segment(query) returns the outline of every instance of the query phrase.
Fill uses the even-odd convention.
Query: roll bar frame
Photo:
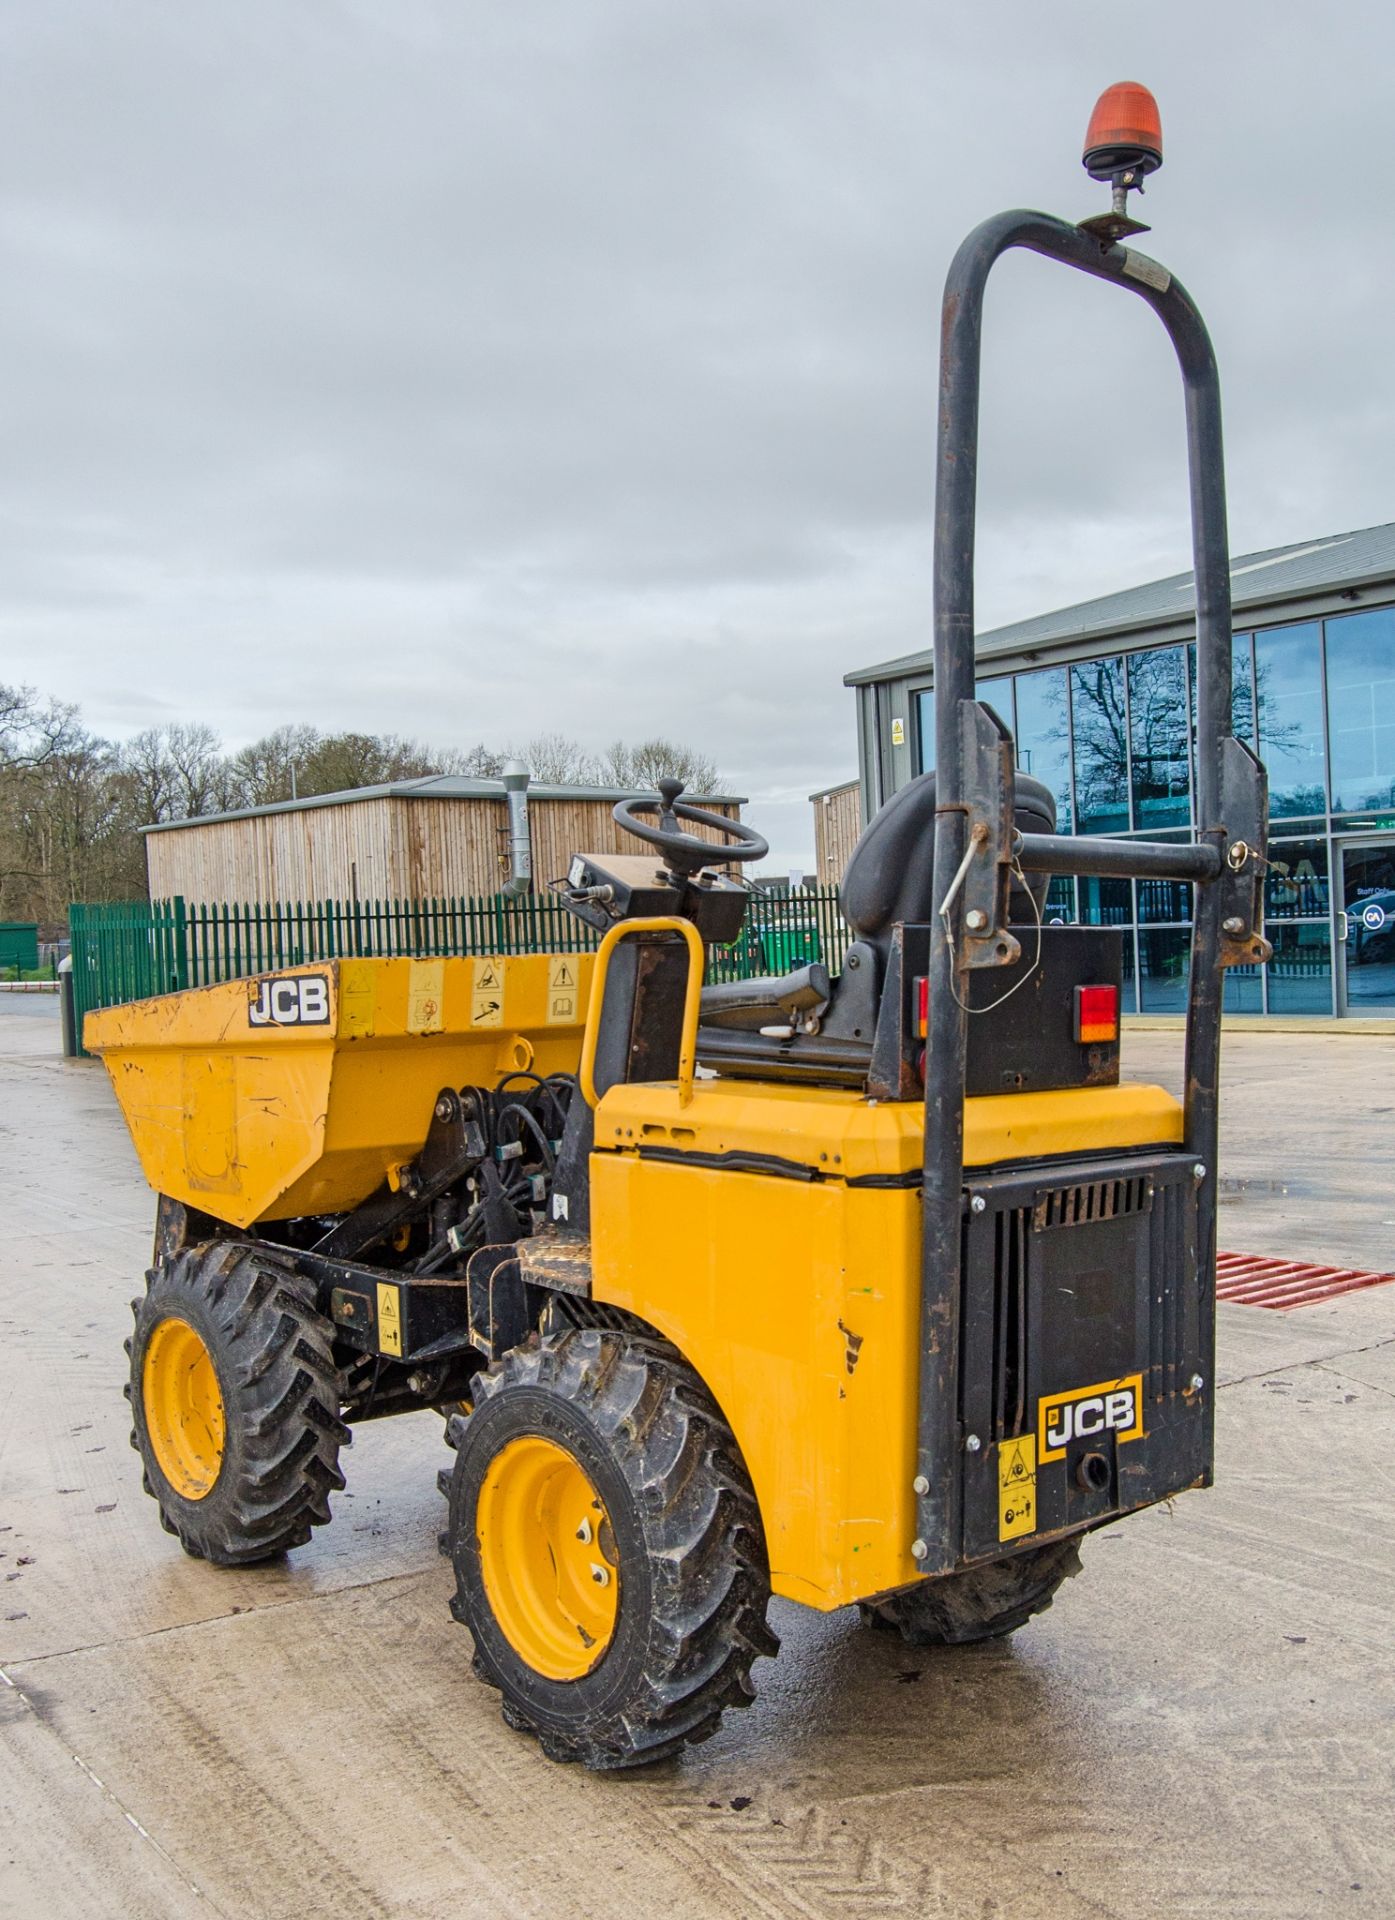
[[[957,1563],[963,1436],[957,1415],[964,1175],[963,1158],[967,975],[976,967],[1008,964],[1019,950],[1006,929],[1007,874],[1013,861],[1044,873],[1168,877],[1196,885],[1186,1029],[1184,1144],[1198,1168],[1198,1258],[1204,1274],[1214,1272],[1219,1051],[1223,970],[1269,957],[1262,933],[1262,883],[1267,826],[1267,788],[1261,763],[1230,731],[1232,664],[1231,603],[1219,382],[1212,344],[1194,301],[1169,271],[1147,256],[1039,212],[1016,210],[990,218],[967,236],[952,261],[943,297],[934,538],[934,660],[937,808],[929,976],[923,1184],[923,1227],[915,1558],[923,1573],[946,1572]],[[1176,350],[1184,384],[1197,616],[1196,827],[1192,844],[1016,834],[1012,826],[1012,742],[999,719],[975,699],[974,563],[983,299],[989,272],[1005,251],[1024,248],[1136,293],[1159,316]],[[1213,1351],[1214,1288],[1202,1285],[1202,1351]],[[1211,1458],[1213,1402],[1208,1391],[1207,1459]]]

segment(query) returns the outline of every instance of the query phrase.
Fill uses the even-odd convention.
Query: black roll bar
[[[1197,615],[1196,837],[1192,844],[1016,834],[997,857],[1019,856],[1027,871],[1175,878],[1196,883],[1186,1034],[1185,1144],[1199,1171],[1198,1255],[1205,1272],[1214,1269],[1218,1072],[1223,968],[1268,957],[1260,930],[1265,798],[1260,764],[1231,734],[1231,607],[1219,385],[1213,349],[1198,310],[1181,284],[1153,259],[1041,213],[1019,209],[985,221],[964,240],[951,263],[943,298],[934,544],[934,660],[937,806],[931,931],[926,1066],[920,1374],[915,1558],[925,1572],[947,1571],[957,1560],[959,1517],[958,1353],[962,1218],[967,949],[960,883],[976,852],[993,839],[982,802],[981,768],[969,764],[975,703],[974,555],[983,296],[990,269],[1006,250],[1022,247],[1134,292],[1157,313],[1173,342],[1184,382]],[[1211,1289],[1203,1287],[1203,1351],[1210,1351]]]

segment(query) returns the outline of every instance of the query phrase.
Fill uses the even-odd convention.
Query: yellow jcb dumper
[[[731,862],[764,854],[759,836],[687,806],[676,781],[615,811],[647,852],[574,858],[561,895],[601,940],[595,955],[327,962],[92,1015],[85,1043],[105,1057],[160,1204],[156,1256],[130,1344],[134,1437],[163,1520],[190,1552],[221,1564],[253,1563],[302,1544],[328,1515],[353,1424],[424,1405],[448,1411],[451,1603],[509,1720],[555,1757],[615,1769],[670,1755],[750,1699],[752,1663],[777,1649],[766,1619],[771,1592],[824,1611],[852,1604],[920,1646],[1000,1636],[1049,1603],[1088,1530],[1211,1478],[1218,1026],[1223,968],[1265,957],[1259,914],[1267,804],[1261,767],[1229,730],[1231,639],[1218,391],[1210,343],[1190,298],[1163,267],[1128,247],[1127,191],[1161,156],[1150,97],[1125,87],[1103,98],[1086,163],[1115,186],[1113,212],[1078,226],[1018,211],[977,228],[954,259],[945,296],[936,514],[934,765],[877,812],[848,865],[842,899],[854,936],[837,979],[816,963],[781,978],[702,987],[707,948],[737,938],[749,896],[683,823],[727,831]],[[989,268],[1010,247],[1025,247],[1142,297],[1168,329],[1186,381],[1197,586],[1196,834],[1190,845],[1058,836],[1053,796],[1015,768],[1011,733],[974,692],[972,580],[981,305]],[[1159,877],[1195,885],[1184,1102],[1119,1078],[1120,933],[1041,922],[1051,874]]]

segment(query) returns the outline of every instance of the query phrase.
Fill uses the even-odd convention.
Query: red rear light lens
[[[1077,986],[1075,990],[1075,1039],[1082,1044],[1117,1041],[1119,1029],[1118,989],[1112,985],[1097,986]]]
[[[928,976],[919,976],[914,979],[914,988],[917,1028],[918,1036],[922,1039],[927,1038],[928,1026]]]

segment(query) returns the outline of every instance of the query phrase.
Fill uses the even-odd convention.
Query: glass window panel
[[[1155,648],[1128,656],[1133,822],[1139,830],[1188,824],[1189,814],[1188,686],[1183,648]]]
[[[1072,832],[1072,819],[1067,679],[1064,667],[1018,674],[1016,688],[1017,726],[1017,762],[1020,769],[1047,785],[1056,798],[1058,831]]]
[[[1074,748],[1075,791],[1081,833],[1114,833],[1130,828],[1123,659],[1119,656],[1076,665],[1070,669]]]
[[[1262,970],[1258,965],[1227,968],[1223,982],[1223,1008],[1225,1012],[1242,1013],[1262,1013]]]
[[[1245,633],[1233,635],[1232,671],[1231,732],[1250,745],[1254,747],[1254,706],[1252,634]],[[1195,749],[1197,730],[1197,651],[1195,641],[1187,644],[1190,713],[1191,761],[1193,784],[1195,788]]]
[[[1140,973],[1143,1012],[1182,1012],[1186,1011],[1191,935],[1185,927],[1139,930]]]
[[[1131,883],[1126,879],[1089,876],[1079,878],[1080,918],[1085,924],[1113,926],[1129,924],[1133,919]]]
[[[1192,885],[1187,882],[1150,878],[1138,880],[1138,918],[1141,923],[1189,923],[1192,917]]]
[[[990,706],[1015,734],[1012,675],[975,680],[975,699]]]
[[[1325,757],[1323,740],[1319,629],[1316,623],[1255,634],[1259,750],[1269,772],[1271,816],[1275,818],[1322,814],[1326,803]]]
[[[1043,910],[1043,920],[1047,925],[1072,923],[1076,917],[1075,884],[1071,876],[1052,876]]]
[[[1268,933],[1273,945],[1273,955],[1268,965],[1268,996],[1270,1013],[1330,1014],[1333,1010],[1330,937],[1330,926],[1326,923],[1276,926]]]
[[[1327,623],[1328,714],[1331,756],[1332,811],[1337,812],[1395,808],[1395,610],[1387,609],[1333,619]]]
[[[1265,910],[1266,921],[1326,916],[1329,912],[1328,853],[1326,840],[1308,840],[1270,843],[1269,854],[1271,865],[1266,877]],[[1287,868],[1286,874],[1277,870],[1280,865]]]
[[[1121,1012],[1137,1013],[1137,996],[1135,974],[1135,931],[1130,927],[1124,931],[1122,966]]]
[[[918,765],[921,772],[933,770],[935,763],[935,697],[933,689],[928,689],[915,694]]]
[[[1251,635],[1247,633],[1234,636],[1232,670],[1232,732],[1248,744],[1254,745],[1254,703],[1252,670]]]

